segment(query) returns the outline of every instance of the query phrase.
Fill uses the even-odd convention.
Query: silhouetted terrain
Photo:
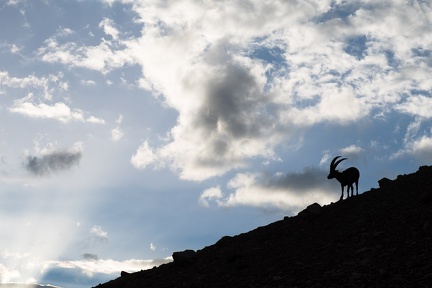
[[[297,215],[234,237],[224,237],[214,244],[196,252],[192,250],[174,253],[174,262],[153,269],[130,274],[122,273],[122,277],[99,286],[100,288],[171,287],[353,287],[432,287],[432,166],[422,166],[416,173],[398,176],[396,180],[380,179],[380,189],[373,189],[358,196],[322,207],[315,203]]]

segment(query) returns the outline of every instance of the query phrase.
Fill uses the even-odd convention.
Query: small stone
[[[362,278],[363,275],[361,273],[357,272],[352,272],[351,275],[352,275],[352,279],[358,279]]]
[[[273,276],[272,279],[274,281],[281,281],[283,278],[280,276]]]
[[[356,254],[358,254],[366,252],[370,250],[368,247],[364,247],[356,251]]]
[[[423,226],[422,228],[425,233],[427,230],[429,230],[430,226],[431,226],[429,221],[426,221]]]

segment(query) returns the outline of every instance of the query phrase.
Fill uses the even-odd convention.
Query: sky
[[[327,179],[330,161],[338,155],[348,158],[337,166],[341,170],[355,165],[360,171],[359,193],[378,187],[377,180],[414,172],[421,166],[432,163],[432,3],[426,0],[357,0],[267,0],[218,1],[202,0],[0,0],[0,283],[35,283],[73,288],[90,287],[119,277],[121,271],[135,272],[169,262],[174,251],[203,249],[226,235],[237,235],[295,214],[314,202],[324,205],[337,201],[341,195],[339,182]]]

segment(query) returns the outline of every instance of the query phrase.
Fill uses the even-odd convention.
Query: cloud
[[[99,259],[97,255],[89,253],[84,253],[83,256],[84,259],[87,260],[97,260]]]
[[[146,141],[138,148],[135,154],[131,157],[130,161],[135,168],[141,169],[145,168],[148,165],[154,162],[156,158],[154,152],[149,145],[147,141]]]
[[[40,95],[46,100],[50,100],[53,98],[53,94],[57,92],[62,92],[68,90],[69,86],[67,82],[63,81],[62,80],[64,76],[63,73],[53,74],[49,74],[48,76],[38,77],[34,75],[30,75],[22,78],[10,76],[7,71],[0,71],[0,82],[2,87],[6,87],[14,89],[30,89]]]
[[[10,112],[22,114],[29,117],[35,118],[54,119],[65,123],[71,121],[84,121],[83,112],[80,110],[71,110],[66,104],[59,102],[52,105],[48,105],[43,103],[36,105],[29,102],[25,102],[17,101],[13,107],[9,108]],[[92,118],[91,121],[95,121]]]
[[[154,243],[150,243],[150,250],[152,251],[156,251],[157,248],[155,244]]]
[[[18,100],[14,101],[13,106],[9,108],[9,112],[21,114],[25,116],[33,118],[46,119],[51,119],[66,123],[73,121],[84,122],[95,124],[103,124],[106,122],[102,119],[98,118],[94,116],[90,116],[86,120],[84,111],[77,109],[71,109],[69,106],[62,102],[57,102],[52,105],[44,104],[46,103],[35,104],[30,101],[34,96],[33,94],[29,94],[28,96]]]
[[[359,158],[365,151],[364,149],[354,144],[347,147],[340,149],[339,151],[342,155],[346,157]]]
[[[218,187],[212,187],[205,190],[204,190],[199,199],[199,203],[203,206],[205,207],[209,207],[209,201],[216,200],[216,201],[222,198],[223,196],[220,186],[216,186]]]
[[[18,4],[20,1],[21,0],[8,0],[6,4],[6,5],[10,6],[14,6]]]
[[[254,173],[239,173],[229,181],[227,187],[234,191],[225,196],[220,193],[220,190],[213,188],[208,189],[201,196],[200,200],[204,200],[208,206],[208,201],[213,200],[220,206],[240,206],[242,205],[266,208],[274,208],[293,213],[305,207],[308,203],[315,202],[322,204],[326,204],[336,200],[339,190],[332,182],[327,180],[327,173],[317,168],[310,167],[301,172],[271,175]]]
[[[114,141],[118,141],[122,139],[124,135],[123,131],[122,130],[120,127],[123,121],[123,115],[120,114],[117,120],[116,121],[117,126],[111,130],[111,139]]]
[[[111,130],[111,139],[114,141],[118,141],[122,139],[124,135],[124,134],[121,129],[120,127],[115,127],[115,128]]]
[[[96,259],[77,261],[46,261],[44,264],[43,271],[48,271],[51,269],[59,268],[68,269],[77,269],[81,270],[81,272],[91,278],[95,273],[110,274],[118,274],[122,271],[130,272],[130,273],[153,268],[153,267],[172,262],[172,257],[168,257],[163,259],[146,260],[130,259],[131,260],[118,261],[110,259],[102,259],[96,260]]]
[[[3,264],[0,263],[0,280],[2,283],[6,283],[15,281],[20,278],[21,275],[18,270],[10,269]]]
[[[4,249],[1,254],[2,258],[5,259],[10,258],[21,259],[29,257],[31,255],[28,253],[23,253],[25,254],[15,252],[11,252],[7,249]]]
[[[108,233],[102,230],[103,229],[99,226],[95,225],[90,229],[90,233],[95,236],[99,239],[103,240],[107,240],[108,238]]]
[[[105,120],[92,116],[88,117],[86,121],[90,123],[97,124],[105,124]]]
[[[69,41],[63,44],[60,42],[68,35],[58,34],[46,40],[43,47],[38,48],[38,55],[42,61],[50,63],[61,63],[68,66],[85,68],[98,71],[102,73],[107,73],[114,69],[133,63],[132,58],[126,53],[117,47],[117,45],[109,40],[104,39],[99,45],[91,46],[82,46],[76,43]],[[106,25],[113,22],[106,20],[102,22],[101,28],[104,28],[104,32],[107,33],[113,37],[117,37],[114,28]]]
[[[82,152],[79,150],[72,150],[70,151],[52,151],[48,153],[44,154],[40,156],[33,156],[31,155],[27,156],[26,162],[24,163],[24,167],[32,174],[38,176],[43,176],[48,175],[52,173],[71,169],[74,166],[78,165],[80,160],[82,156]]]
[[[80,82],[84,85],[88,86],[92,86],[96,85],[96,82],[92,80],[83,80]]]
[[[331,155],[330,156],[329,152],[325,152],[321,160],[320,161],[320,166],[327,165],[328,161],[329,162]]]
[[[396,105],[395,109],[403,113],[409,114],[415,116],[419,116],[425,118],[432,118],[432,98],[421,95],[414,95],[416,96],[412,96],[404,102],[400,104]],[[431,81],[431,85],[432,87],[432,83]]]
[[[376,5],[363,0],[350,5],[329,1],[311,2],[303,1],[248,1],[249,4],[180,0],[167,6],[151,2],[117,1],[129,6],[136,15],[134,23],[141,33],[131,36],[111,19],[106,18],[98,24],[102,32],[110,36],[91,46],[84,46],[56,35],[47,40],[38,52],[39,59],[51,63],[61,63],[70,67],[83,67],[105,73],[131,64],[141,68],[141,77],[137,82],[141,88],[151,90],[163,104],[178,111],[177,123],[169,130],[167,143],[157,144],[147,140],[141,144],[131,158],[131,164],[140,169],[150,166],[171,168],[183,179],[199,181],[222,175],[232,170],[248,168],[250,159],[261,158],[265,160],[277,158],[276,151],[281,144],[296,140],[296,136],[312,126],[322,123],[349,125],[367,117],[385,119],[389,111],[430,118],[428,113],[432,66],[425,47],[432,47],[429,20],[432,9],[427,2],[383,1]],[[104,2],[111,6],[114,0]]]
[[[419,138],[410,142],[406,143],[404,148],[391,155],[390,159],[395,159],[404,156],[412,156],[422,163],[428,163],[432,162],[432,138],[427,136],[423,136]]]
[[[119,35],[119,31],[114,27],[114,23],[111,19],[107,18],[105,18],[99,23],[99,27],[103,28],[103,29],[105,33],[106,34],[111,36],[113,40],[117,40],[117,39]]]
[[[419,139],[413,142],[410,146],[409,153],[411,154],[417,159],[423,162],[431,162],[432,160],[432,138],[430,137],[424,136]]]

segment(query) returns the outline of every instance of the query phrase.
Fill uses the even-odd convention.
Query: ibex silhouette
[[[360,174],[359,170],[355,167],[351,167],[347,169],[342,172],[339,172],[336,168],[339,163],[347,159],[348,158],[343,158],[338,160],[336,160],[342,156],[336,156],[332,161],[330,165],[330,172],[327,178],[330,179],[336,178],[340,183],[342,192],[340,199],[341,200],[343,199],[344,191],[344,187],[347,186],[347,198],[350,197],[350,196],[349,192],[351,188],[351,196],[355,195],[354,194],[353,189],[353,185],[355,182],[356,188],[356,195],[358,195],[358,185]]]

